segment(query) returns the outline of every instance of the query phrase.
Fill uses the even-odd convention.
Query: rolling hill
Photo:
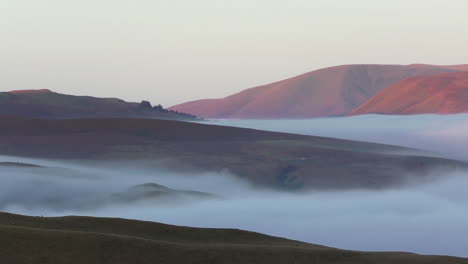
[[[15,117],[0,117],[0,154],[44,158],[102,161],[131,161],[133,166],[151,168],[166,167],[175,170],[229,172],[240,177],[257,186],[287,190],[330,189],[347,189],[360,188],[379,189],[403,185],[410,180],[409,174],[422,181],[427,180],[428,172],[437,169],[450,169],[466,168],[466,163],[434,157],[427,157],[425,152],[393,146],[329,138],[297,135],[168,120],[144,119],[86,119],[52,120],[31,119]]]
[[[153,183],[145,183],[137,185],[131,187],[127,190],[125,192],[115,193],[111,196],[111,201],[107,202],[120,203],[130,203],[147,200],[158,202],[158,201],[175,203],[176,202],[190,202],[199,200],[216,199],[221,199],[221,197],[209,193],[189,190],[180,190],[169,188],[165,186],[159,184]]]
[[[367,102],[350,114],[352,115],[367,114],[371,113],[399,115],[412,114],[445,114],[468,113],[468,72],[458,72],[425,77],[416,77],[401,81],[385,89],[377,94]]]
[[[468,263],[467,259],[443,256],[428,256],[397,252],[362,252],[337,249],[244,231],[231,229],[208,229],[184,227],[132,220],[105,218],[79,217],[73,216],[56,218],[23,216],[5,213],[0,213],[0,263],[31,264],[36,263],[49,264],[62,263],[66,264],[99,263],[119,264],[128,263],[142,264],[149,263],[179,264],[186,263],[218,263],[223,264],[236,263],[284,263],[351,264],[355,263],[382,264],[398,263],[403,264],[459,264]]]
[[[179,111],[210,118],[305,118],[346,115],[364,103],[378,92],[399,81],[416,76],[427,76],[467,69],[466,65],[450,66],[418,65],[345,65],[321,69],[281,81],[257,87],[251,88],[221,99],[208,99],[189,102],[173,106],[168,109]]]
[[[75,96],[56,93],[46,89],[40,90],[20,90],[0,93],[0,115],[12,115],[28,117],[57,119],[74,118],[91,118],[114,117],[148,118],[163,119],[186,120],[200,120],[192,115],[172,111],[165,109],[158,105],[153,107],[149,102],[143,101],[140,103],[131,103],[115,98],[99,98],[87,96]]]

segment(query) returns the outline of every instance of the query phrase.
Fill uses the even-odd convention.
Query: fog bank
[[[251,128],[272,131],[321,136],[372,142],[397,145],[422,149],[436,152],[444,154],[449,157],[468,160],[468,114],[460,114],[456,115],[419,115],[401,116],[379,115],[364,115],[348,117],[342,117],[307,119],[281,120],[237,120],[233,119],[208,121],[211,124]]]
[[[227,173],[178,174],[162,170],[137,170],[131,166],[125,169],[105,165],[94,167],[73,163],[4,157],[0,157],[0,161],[18,161],[51,166],[46,168],[35,168],[0,166],[0,210],[15,213],[46,216],[79,215],[128,218],[199,227],[239,228],[324,245],[348,249],[374,251],[408,251],[417,253],[451,255],[468,257],[468,233],[466,226],[468,215],[466,187],[468,183],[468,172],[456,172],[444,176],[445,180],[412,187],[382,191],[361,191],[319,192],[295,194],[254,189],[246,183]],[[111,202],[100,204],[95,202],[136,185],[150,182],[162,184],[175,189],[187,189],[218,194],[222,199],[194,200],[182,203],[174,203],[169,200],[160,201],[156,199],[125,203]]]

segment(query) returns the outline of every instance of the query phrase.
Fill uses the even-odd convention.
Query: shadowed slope
[[[48,218],[40,217],[31,217],[0,213],[0,263],[41,263],[45,264],[60,263],[80,264],[85,263],[119,264],[124,263],[144,264],[149,263],[256,263],[315,263],[320,264],[337,263],[368,263],[435,264],[468,263],[467,259],[439,256],[427,256],[405,253],[372,253],[341,250],[268,236],[256,233],[229,229],[205,229],[173,226],[155,223],[120,219],[81,217]]]
[[[353,115],[373,113],[386,114],[427,114],[431,113],[436,114],[468,113],[468,72],[459,72],[426,77],[417,77],[408,79],[391,86],[379,93],[363,105],[351,113]]]
[[[170,109],[205,117],[222,118],[302,118],[328,116],[337,116],[347,114],[358,107],[378,92],[387,87],[401,80],[411,77],[433,75],[448,72],[453,72],[454,70],[442,67],[417,67],[398,65],[346,65],[321,69],[288,79],[270,84],[248,89],[222,99],[212,99],[193,101],[173,106]]]
[[[123,117],[132,117],[163,119],[190,120],[198,120],[194,116],[167,110],[159,106],[153,107],[149,102],[133,103],[128,102],[115,98],[98,98],[87,96],[75,96],[56,93],[46,89],[40,90],[19,90],[0,93],[0,115],[13,115],[29,117],[58,119],[71,118]]]

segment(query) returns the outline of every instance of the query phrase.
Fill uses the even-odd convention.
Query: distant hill
[[[146,118],[184,120],[199,120],[195,116],[165,109],[159,105],[153,107],[149,102],[133,103],[114,98],[98,98],[87,96],[75,96],[56,93],[46,89],[40,90],[20,90],[0,93],[0,115],[10,115],[51,119],[80,118],[117,117]]]
[[[120,203],[131,203],[139,201],[147,200],[157,202],[169,202],[173,203],[180,202],[190,202],[199,200],[216,199],[220,199],[221,197],[209,193],[190,190],[180,190],[169,188],[165,186],[154,183],[146,183],[133,186],[124,192],[116,193],[113,194],[109,202]]]
[[[4,155],[81,160],[106,161],[132,161],[133,166],[152,168],[166,167],[173,170],[196,172],[229,172],[257,186],[286,190],[331,189],[381,189],[429,180],[432,174],[426,173],[437,169],[448,170],[467,168],[467,163],[426,156],[424,152],[400,147],[338,139],[270,132],[241,128],[218,126],[168,120],[144,119],[82,119],[56,120],[30,119],[15,117],[0,117],[0,155]],[[444,177],[445,173],[439,173],[440,177]]]
[[[41,217],[31,217],[4,213],[0,213],[0,263],[31,264],[54,264],[58,263],[75,264],[91,263],[110,264],[133,264],[160,263],[168,264],[195,263],[231,264],[246,263],[271,264],[282,263],[353,264],[363,263],[372,264],[467,264],[468,259],[444,256],[428,256],[397,252],[362,252],[337,249],[250,232],[232,229],[214,229],[182,227],[142,221],[106,218],[80,217],[72,216],[55,218]]]
[[[410,114],[445,114],[468,113],[468,72],[458,72],[425,77],[417,77],[404,80],[393,85],[385,89],[377,94],[367,102],[350,114],[352,115],[367,114],[372,113],[397,115]]]
[[[468,69],[468,65],[446,66],[424,65],[345,65],[321,69],[281,81],[257,87],[251,88],[221,99],[210,99],[188,102],[170,107],[170,109],[210,118],[304,118],[347,115],[360,106],[377,93],[396,82],[415,76],[428,76]]]
[[[421,64],[411,64],[410,67],[417,68],[442,68],[459,71],[468,71],[468,64],[454,65],[439,65]]]
[[[33,164],[17,162],[4,162],[0,161],[0,167],[13,167],[30,168],[42,168],[42,166],[37,165]]]

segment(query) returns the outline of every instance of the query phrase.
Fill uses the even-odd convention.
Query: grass
[[[294,263],[298,264],[307,263],[326,264],[353,263],[406,264],[435,264],[468,263],[468,259],[439,256],[425,256],[407,253],[369,252],[361,252],[342,250],[278,238],[251,232],[231,229],[209,229],[182,227],[149,222],[120,219],[84,217],[63,217],[57,218],[33,217],[0,213],[0,263],[40,263],[47,264],[64,263],[77,264],[100,263],[107,264],[134,263],[138,264],[155,263],[201,263],[225,264],[244,263]]]

